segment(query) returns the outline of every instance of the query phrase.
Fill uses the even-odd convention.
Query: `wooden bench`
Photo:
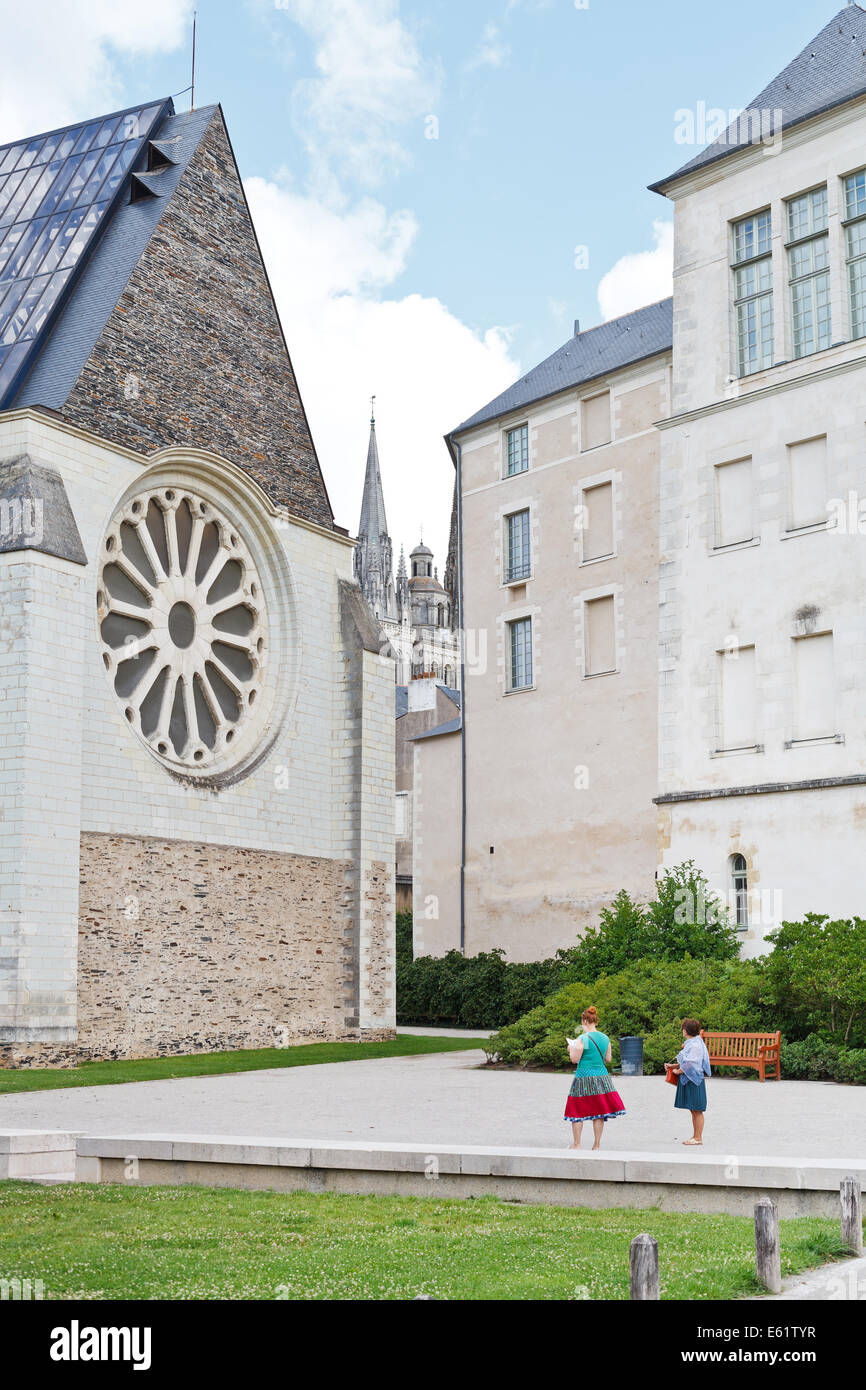
[[[773,1068],[776,1080],[781,1079],[780,1062],[781,1032],[769,1033],[724,1032],[702,1030],[701,1035],[708,1049],[711,1065],[752,1068],[758,1070],[760,1082],[765,1081],[767,1067]]]

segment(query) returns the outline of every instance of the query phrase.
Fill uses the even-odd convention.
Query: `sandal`
[[[682,1141],[684,1146],[702,1146],[702,1140],[697,1140],[693,1138],[685,1141]]]

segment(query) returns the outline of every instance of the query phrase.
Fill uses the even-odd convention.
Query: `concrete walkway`
[[[783,1291],[776,1295],[762,1295],[751,1301],[769,1302],[788,1301],[866,1301],[866,1256],[831,1264],[793,1276],[783,1282]]]
[[[483,1068],[484,1054],[476,1050],[233,1074],[0,1096],[0,1130],[39,1129],[107,1135],[187,1133],[336,1140],[367,1140],[424,1145],[488,1145],[563,1148],[570,1143],[570,1129],[561,1118],[569,1085],[568,1074],[514,1072]],[[866,1088],[817,1083],[738,1080],[716,1076],[708,1083],[709,1103],[703,1152],[734,1161],[737,1156],[812,1157],[831,1160],[860,1159],[866,1154]],[[673,1109],[673,1090],[659,1077],[624,1078],[618,1082],[628,1114],[608,1124],[604,1149],[619,1152],[684,1152],[681,1145],[690,1132],[689,1116]]]

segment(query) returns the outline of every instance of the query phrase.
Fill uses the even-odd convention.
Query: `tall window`
[[[827,204],[827,186],[787,202],[787,228],[794,357],[799,358],[829,347],[832,341],[830,299],[829,242]]]
[[[524,424],[506,432],[506,440],[507,458],[506,475],[510,476],[527,471],[529,465],[528,456],[528,425]]]
[[[773,282],[771,233],[771,212],[767,210],[733,224],[733,265],[738,365],[739,376],[745,376],[773,365]]]
[[[748,875],[746,859],[742,854],[733,854],[730,859],[730,871],[736,923],[737,928],[741,930],[747,928],[749,923],[748,906]]]
[[[510,670],[509,689],[514,691],[531,687],[533,683],[532,626],[530,617],[509,623]]]
[[[530,576],[531,570],[530,535],[530,511],[526,509],[506,517],[506,554],[505,581],[508,583],[526,579]]]
[[[866,169],[845,178],[845,230],[851,328],[851,337],[856,338],[866,336]]]

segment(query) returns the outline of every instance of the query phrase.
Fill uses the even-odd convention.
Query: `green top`
[[[575,1076],[590,1076],[607,1075],[607,1069],[604,1060],[611,1040],[604,1034],[597,1029],[583,1034],[583,1049],[580,1061],[575,1070]]]

